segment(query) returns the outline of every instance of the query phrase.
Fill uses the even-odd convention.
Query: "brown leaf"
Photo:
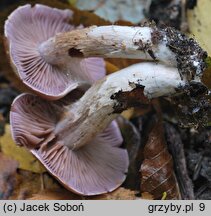
[[[211,36],[210,38],[211,31],[211,27],[210,29],[211,24],[210,9],[211,5],[211,1],[209,0],[201,0],[199,5],[199,2],[194,9],[192,9],[187,11],[187,15],[190,33],[191,33],[191,37],[193,35],[203,48],[207,51],[209,56],[211,55]],[[204,72],[203,77],[203,83],[209,88],[211,88],[211,69],[209,68]]]
[[[152,194],[151,196],[151,194],[147,192],[143,192],[141,195],[141,198],[147,200],[153,200],[154,198]]]
[[[211,88],[211,68],[210,67],[206,69],[203,74],[202,81],[210,90]]]
[[[113,73],[119,70],[119,68],[115,65],[109,62],[110,61],[105,61],[106,67],[106,73],[109,74]]]
[[[45,190],[36,194],[34,194],[29,198],[27,199],[32,200],[134,200],[138,198],[135,195],[135,191],[133,191],[123,188],[119,188],[114,191],[103,195],[93,196],[82,196],[74,194],[71,192],[64,189],[56,190]]]
[[[121,187],[119,188],[114,191],[113,192],[98,196],[92,198],[92,199],[97,200],[133,200],[137,199],[136,194],[135,196],[136,192],[128,189],[126,189],[122,187]]]
[[[49,191],[49,194],[59,191],[65,195],[66,191],[68,192],[64,187],[59,184],[57,180],[47,173],[39,174],[24,170],[18,170],[18,172],[16,175],[17,182],[13,195],[8,199],[12,199],[19,200],[28,199],[32,198],[35,194],[39,194],[42,196],[44,193],[47,197]]]
[[[13,160],[6,156],[1,153],[0,154],[0,199],[8,199],[8,197],[12,194],[14,187],[16,183],[15,176],[16,170],[18,166],[18,165],[17,161]]]
[[[200,0],[194,9],[190,10],[187,11],[187,15],[190,32],[191,32],[203,48],[204,49],[208,52],[209,55],[211,55],[211,36],[210,38],[211,30],[210,26],[211,24],[211,19],[210,15],[211,1],[209,0]]]
[[[173,124],[167,123],[166,121],[165,125],[166,139],[168,146],[168,147],[171,152],[174,161],[175,167],[175,171],[178,181],[180,188],[181,195],[182,199],[189,200],[195,199],[194,194],[193,187],[193,183],[188,175],[189,173],[187,169],[186,158],[184,150],[184,145],[181,138],[181,134],[176,129]],[[187,155],[188,156],[192,151],[189,151]],[[196,157],[199,159],[200,161],[200,157]]]
[[[136,191],[129,190],[121,187],[112,192],[101,195],[91,196],[83,196],[75,194],[69,191],[59,184],[52,176],[47,173],[42,174],[34,173],[27,171],[23,170],[19,170],[18,174],[16,174],[17,183],[12,196],[9,197],[9,199],[21,200],[25,199],[30,200],[85,200],[83,199],[92,200],[111,200],[109,199],[118,200],[132,200],[137,199],[136,195]]]
[[[154,199],[161,199],[164,192],[168,193],[166,199],[180,199],[180,195],[176,179],[173,168],[173,163],[172,156],[168,152],[165,140],[164,139],[162,124],[159,122],[157,122],[149,134],[148,140],[144,149],[144,160],[141,166],[140,172],[142,177],[141,180],[141,192],[147,192],[153,195]]]
[[[9,197],[9,199],[15,199],[15,200],[19,199],[24,200],[22,199],[33,200],[85,200],[83,199],[92,200],[132,200],[137,199],[136,195],[136,191],[129,190],[121,187],[112,192],[101,195],[91,196],[83,196],[75,194],[69,191],[62,186],[51,176],[47,173],[41,174],[34,173],[27,171],[23,170],[19,170],[18,174],[16,174],[17,183],[12,196]]]
[[[31,195],[33,196],[28,199],[29,200],[78,200],[82,199],[82,197],[78,195],[74,194],[69,191],[64,189],[59,189],[61,190],[45,190],[39,193]]]
[[[41,186],[40,174],[34,173],[27,171],[23,170],[19,170],[16,176],[17,183],[15,188],[14,189],[14,193],[8,198],[10,199],[19,200],[23,200],[27,198],[32,196],[31,194],[40,192]]]
[[[112,58],[106,58],[106,62],[107,61],[114,65],[120,69],[122,69],[131,65],[138,63],[143,62],[143,60],[137,59],[126,59],[116,58],[110,59]]]

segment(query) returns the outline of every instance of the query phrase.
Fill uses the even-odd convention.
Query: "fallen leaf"
[[[108,61],[105,61],[106,71],[107,74],[110,74],[115,72],[119,70],[119,66],[118,68],[117,66],[113,64]]]
[[[10,125],[8,123],[5,128],[5,134],[1,137],[0,138],[0,144],[1,150],[5,155],[9,156],[17,161],[18,161],[20,170],[21,169],[28,170],[32,172],[41,173],[46,171],[46,170],[42,164],[29,152],[26,148],[17,146],[14,142],[11,135],[10,129]]]
[[[154,199],[153,195],[147,192],[143,192],[141,195],[141,198],[147,200],[153,200]]]
[[[17,183],[13,193],[12,196],[9,197],[9,199],[16,200],[23,200],[27,198],[27,197],[31,197],[33,193],[38,193],[41,189],[41,181],[40,174],[24,170],[18,170],[17,174],[16,175],[16,179]]]
[[[147,192],[153,195],[154,199],[162,199],[164,191],[167,194],[165,199],[180,199],[180,194],[176,178],[174,172],[172,156],[168,152],[167,146],[164,138],[162,125],[159,120],[153,127],[149,134],[148,139],[146,145],[144,149],[144,160],[142,164],[140,169],[141,177],[141,192]]]
[[[0,200],[3,199],[8,199],[8,198],[13,192],[14,187],[16,183],[15,175],[17,167],[18,167],[18,162],[6,156],[1,153],[0,154]]]
[[[211,88],[211,67],[210,67],[208,68],[207,68],[203,74],[202,81],[210,90]]]
[[[77,2],[77,0],[66,0],[73,6],[75,6]]]
[[[16,175],[17,183],[13,193],[9,198],[10,199],[15,200],[36,199],[40,200],[49,199],[49,200],[54,199],[62,199],[62,197],[66,197],[63,199],[70,199],[70,197],[76,197],[79,199],[81,198],[65,189],[62,185],[59,184],[57,180],[47,173],[40,174],[24,170],[18,170],[18,172]],[[56,198],[56,196],[58,192],[58,196]]]
[[[31,195],[33,196],[27,199],[29,200],[78,200],[82,199],[82,197],[78,195],[72,193],[64,189],[59,189],[61,190],[54,190],[56,191],[49,190],[45,190],[39,193]]]
[[[201,0],[197,2],[197,6],[192,10],[188,10],[188,14],[187,12],[188,18],[188,22],[190,31],[198,41],[202,47],[206,50],[207,50],[208,54],[211,55],[211,36],[210,38],[211,32],[211,18],[210,14],[211,2],[210,0]]]
[[[119,70],[127,67],[134,64],[139,63],[144,61],[140,59],[126,59],[116,58],[110,59],[112,58],[106,58],[106,62],[107,61],[112,64],[118,68],[119,68]]]
[[[104,194],[105,195],[95,196],[97,197],[93,197],[90,199],[99,200],[134,200],[139,198],[136,195],[137,192],[132,190],[126,189],[122,187],[119,188],[112,192]]]
[[[187,170],[187,163],[189,167],[189,165],[194,163],[194,161],[192,157],[190,161],[189,158],[189,154],[192,154],[193,150],[188,150],[185,155],[184,148],[184,146],[181,135],[174,125],[169,123],[165,122],[165,129],[166,139],[168,146],[168,148],[172,155],[174,162],[175,166],[175,171],[178,181],[179,186],[182,199],[186,200],[190,200],[195,199],[194,194],[193,183],[189,176],[191,174],[190,170],[192,169]],[[198,159],[196,160],[200,160],[200,152],[196,152],[199,153],[199,154],[196,158]],[[195,140],[192,135],[191,135],[194,142],[195,146],[197,146]],[[202,136],[206,138],[206,135]],[[204,148],[202,147],[202,149],[206,149]]]
[[[121,113],[121,114],[124,118],[128,120],[132,118],[134,116],[135,110],[134,108],[130,108],[126,110]]]
[[[211,19],[210,15],[211,1],[209,0],[200,0],[200,3],[198,0],[197,5],[193,10],[188,10],[187,14],[188,18],[189,29],[191,33],[197,40],[203,48],[207,51],[209,56],[211,55],[211,36],[210,38],[211,32]],[[209,88],[211,88],[211,69],[210,67],[204,72],[203,79],[203,83]]]
[[[64,189],[56,190],[45,190],[36,194],[34,194],[29,198],[27,199],[32,200],[133,200],[137,199],[135,191],[129,190],[121,187],[112,192],[101,195],[93,196],[83,196],[74,194],[71,192]]]

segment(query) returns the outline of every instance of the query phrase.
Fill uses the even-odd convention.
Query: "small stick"
[[[190,178],[189,178],[187,169],[185,157],[183,144],[181,140],[180,136],[176,130],[171,124],[167,123],[166,124],[165,126],[166,130],[167,142],[170,149],[170,151],[174,160],[175,166],[175,170],[177,175],[177,179],[179,183],[180,187],[181,195],[182,193],[182,198],[186,200],[192,200],[194,199],[193,184]]]

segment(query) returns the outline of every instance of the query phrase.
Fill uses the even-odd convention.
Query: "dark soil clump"
[[[176,30],[173,28],[169,27],[164,30],[166,32],[167,38],[167,46],[176,54],[177,62],[177,66],[180,72],[182,77],[186,76],[189,80],[196,76],[201,76],[203,72],[206,67],[205,59],[207,58],[207,52],[204,51],[197,43],[193,38],[188,38],[187,36]]]

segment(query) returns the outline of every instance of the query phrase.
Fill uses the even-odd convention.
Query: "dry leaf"
[[[119,188],[114,191],[113,192],[98,196],[92,198],[92,199],[97,200],[133,200],[137,199],[136,194],[136,192],[128,189],[126,189],[122,187]]]
[[[107,61],[112,64],[116,66],[117,68],[122,69],[134,64],[139,63],[144,61],[140,59],[129,59],[113,58],[114,59],[110,58],[106,58],[106,62]]]
[[[190,150],[185,154],[184,150],[184,146],[183,142],[181,138],[181,134],[177,130],[174,125],[171,124],[166,122],[165,125],[166,140],[168,145],[168,148],[172,154],[175,166],[175,172],[178,178],[178,181],[182,198],[186,200],[195,199],[194,194],[193,183],[189,177],[190,171],[190,169],[188,173],[187,167],[186,160],[188,161],[189,157],[188,157],[191,153],[192,155],[192,150]],[[196,158],[200,160],[200,156]],[[195,161],[191,159],[191,163]],[[189,161],[188,166],[191,165]],[[199,155],[201,154],[198,151]],[[204,137],[206,137],[205,134]]]
[[[153,200],[154,199],[153,195],[147,192],[143,192],[141,195],[141,198],[147,200]]]
[[[40,174],[29,172],[31,171],[19,170],[16,176],[17,183],[15,188],[14,189],[12,196],[9,197],[9,199],[16,200],[23,200],[27,198],[27,197],[31,197],[33,193],[38,193],[41,189],[41,181]]]
[[[126,110],[121,113],[121,114],[124,118],[128,120],[132,118],[133,117],[135,113],[135,109],[134,108],[130,108]]]
[[[197,6],[192,10],[188,10],[188,19],[189,29],[190,31],[198,41],[203,48],[207,51],[209,56],[211,55],[211,36],[210,38],[211,32],[211,15],[210,17],[211,1],[209,0],[200,0],[200,3],[198,0]],[[209,68],[204,72],[203,79],[203,83],[209,88],[211,88],[211,68]]]
[[[72,193],[64,189],[59,189],[61,190],[54,190],[56,191],[49,190],[45,190],[39,193],[31,195],[33,196],[27,199],[31,200],[78,200],[82,199],[82,197],[78,195]]]
[[[188,22],[190,31],[199,42],[202,47],[206,50],[207,50],[209,55],[211,55],[211,36],[210,38],[211,32],[211,15],[210,17],[211,1],[209,0],[201,0],[197,2],[197,6],[192,10],[188,10]]]
[[[144,160],[141,166],[140,172],[142,177],[141,180],[141,192],[147,192],[153,195],[154,199],[161,199],[164,192],[168,193],[166,199],[180,199],[180,195],[178,187],[176,178],[175,177],[173,165],[173,161],[171,156],[168,152],[165,140],[164,139],[162,124],[159,122],[157,122],[149,134],[148,140],[144,149]]]
[[[106,69],[106,73],[109,74],[113,73],[119,70],[119,68],[115,65],[109,62],[110,61],[105,61]]]
[[[57,190],[51,191],[53,190],[45,190],[36,194],[34,194],[29,198],[27,199],[32,200],[134,200],[138,198],[135,195],[135,191],[132,191],[121,187],[112,192],[101,195],[95,196],[82,196],[74,194],[71,192],[64,189]]]
[[[41,173],[46,171],[46,170],[42,164],[29,152],[26,148],[17,146],[14,142],[11,136],[10,127],[8,123],[5,128],[5,134],[1,137],[0,138],[0,144],[1,150],[4,154],[9,156],[19,162],[19,168],[22,169],[28,170],[32,172]]]
[[[211,88],[211,67],[210,67],[206,69],[203,75],[202,81],[210,90]]]
[[[20,200],[27,199],[33,197],[33,194],[41,194],[46,192],[47,191],[60,191],[63,193],[66,191],[54,178],[47,173],[39,174],[24,170],[18,170],[18,172],[16,175],[17,183],[13,193],[9,198],[10,199]]]
[[[16,170],[18,166],[18,162],[6,156],[1,153],[0,154],[0,200],[3,199],[8,199],[12,192],[16,182],[15,177]]]

